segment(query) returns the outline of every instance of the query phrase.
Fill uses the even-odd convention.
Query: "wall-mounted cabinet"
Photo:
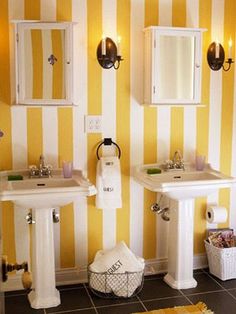
[[[203,29],[164,27],[153,26],[145,29],[144,32],[145,39],[144,60],[144,105],[171,104],[199,104],[201,101],[201,74],[202,52],[202,35]]]
[[[47,22],[15,21],[15,59],[16,81],[16,104],[33,105],[70,105],[73,103],[72,96],[72,36],[73,24],[69,22]]]

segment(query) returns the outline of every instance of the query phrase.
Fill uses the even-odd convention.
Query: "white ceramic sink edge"
[[[72,178],[64,178],[62,175],[62,169],[57,169],[53,171],[53,176],[48,178],[29,178],[28,174],[28,170],[20,170],[0,171],[0,201],[18,201],[26,199],[34,200],[38,200],[41,194],[44,199],[51,199],[64,198],[68,201],[79,196],[90,196],[96,194],[96,190],[95,186],[88,181],[83,175],[81,170],[73,170],[73,174]],[[8,175],[18,175],[18,174],[23,176],[23,180],[11,181],[7,180]]]
[[[206,196],[216,191],[220,188],[227,188],[231,186],[236,183],[236,178],[231,177],[224,174],[211,168],[208,163],[203,171],[196,171],[193,165],[187,164],[185,170],[168,171],[164,171],[160,174],[156,174],[152,175],[147,174],[147,169],[152,168],[159,168],[163,170],[162,165],[158,164],[148,164],[146,165],[137,166],[134,170],[134,178],[142,185],[146,188],[154,192],[164,193],[168,196],[174,199],[180,199],[193,198],[201,196]]]

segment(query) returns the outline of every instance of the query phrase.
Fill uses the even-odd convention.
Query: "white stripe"
[[[13,165],[13,169],[23,169],[27,168],[28,163],[27,158],[27,120],[26,107],[14,106],[11,109],[12,131],[12,151]]]
[[[221,115],[222,93],[222,71],[210,71],[210,93],[209,116],[209,136],[208,140],[209,144],[208,153],[208,161],[214,169],[219,170],[220,166],[220,151],[221,129]],[[212,31],[211,35],[212,41],[218,40],[222,42],[223,41],[224,19],[224,2],[220,0],[212,0],[212,23],[211,27]],[[215,192],[215,193],[207,197],[207,204],[218,204],[219,198],[219,193]],[[207,228],[214,228],[218,225],[214,224],[207,223]]]
[[[199,0],[187,0],[186,3],[186,12],[187,10],[186,19],[186,27],[190,27],[195,28],[199,27]]]
[[[102,99],[103,127],[103,137],[111,138],[116,142],[116,71],[113,69],[108,70],[103,68],[102,73]],[[104,0],[102,2],[102,25],[104,36],[110,37],[115,43],[117,39],[116,28],[116,1]],[[116,210],[111,208],[110,208],[103,211],[103,248],[108,249],[112,247],[116,244]]]
[[[219,170],[220,164],[220,151],[221,129],[221,115],[222,93],[222,71],[210,71],[210,95],[209,118],[209,143],[208,160],[211,164],[213,168]],[[218,40],[222,42],[223,41],[224,19],[224,2],[220,0],[213,0],[212,3],[212,26],[211,24],[212,34],[211,32],[212,41]]]
[[[159,106],[157,114],[157,132],[158,136],[157,143],[158,161],[162,162],[167,159],[169,159],[170,149],[170,138],[171,122],[171,118],[170,107],[163,107]],[[168,240],[168,234],[169,224],[164,221],[160,216],[156,215],[156,257],[162,258],[167,256]],[[172,1],[160,0],[159,3],[159,24],[162,26],[172,26]],[[160,195],[157,193],[157,202],[159,199]],[[164,207],[165,205],[163,202],[162,204]]]
[[[54,167],[52,168],[57,168],[58,166],[58,121],[57,108],[55,107],[43,107],[42,109],[43,139],[43,153],[45,157],[45,163],[50,164]]]
[[[172,0],[159,0],[159,25],[162,26],[171,26],[172,24]]]
[[[233,119],[232,146],[232,155],[231,174],[232,176],[236,177],[236,71],[234,71],[234,102],[233,115]],[[229,226],[232,228],[234,228],[234,232],[236,232],[236,186],[231,189],[230,197],[231,195],[230,204],[230,213]],[[233,59],[235,60],[235,59],[236,54]]]
[[[87,135],[84,131],[84,117],[87,113],[87,18],[87,0],[72,0],[72,21],[79,23],[74,26],[73,41],[73,69],[74,67],[73,76],[73,103],[78,106],[73,108],[73,159],[74,167],[81,169],[87,174]],[[88,258],[88,253],[87,206],[87,199],[81,199],[74,203],[74,228],[75,250],[75,265],[83,265],[87,264]]]
[[[40,7],[41,13],[40,11],[41,20],[44,21],[56,21],[56,0],[49,0],[51,1],[45,0],[40,0]]]
[[[143,132],[144,126],[144,116],[143,107],[139,105],[143,102],[143,83],[142,79],[143,71],[143,67],[142,63],[143,57],[143,39],[144,17],[144,0],[131,0],[131,62],[130,66],[131,76],[131,87],[130,100],[131,104],[130,119],[131,144],[130,151],[130,166],[132,171],[135,166],[143,164],[143,140],[144,136]],[[144,213],[143,209],[144,197],[144,190],[142,186],[136,182],[135,182],[131,176],[130,183],[130,248],[136,255],[141,256],[143,255],[143,217]]]

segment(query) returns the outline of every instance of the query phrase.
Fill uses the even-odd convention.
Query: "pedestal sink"
[[[65,205],[75,200],[80,197],[84,197],[96,194],[96,189],[82,174],[81,170],[73,170],[73,174],[72,178],[63,179],[62,171],[58,169],[53,171],[53,177],[47,178],[33,178],[29,179],[28,170],[16,171],[4,171],[0,172],[0,201],[13,201],[17,208],[32,208],[32,217],[35,222],[32,226],[33,230],[33,242],[32,246],[33,250],[32,262],[33,290],[29,293],[28,298],[33,309],[54,307],[60,304],[60,295],[55,285],[55,266],[52,213],[53,208]],[[23,176],[23,180],[17,181],[8,181],[8,175],[19,175]]]
[[[154,164],[137,166],[134,171],[134,178],[143,186],[149,190],[156,192],[162,193],[170,198],[170,219],[168,247],[168,272],[164,279],[167,284],[176,289],[185,289],[197,287],[197,283],[193,276],[193,234],[194,212],[194,198],[208,195],[221,188],[231,187],[236,182],[236,178],[232,178],[212,169],[208,163],[203,171],[196,171],[194,167],[189,164],[185,164],[185,170],[178,170],[164,171],[161,164]],[[158,174],[147,174],[147,169],[151,168],[159,168],[163,171]]]

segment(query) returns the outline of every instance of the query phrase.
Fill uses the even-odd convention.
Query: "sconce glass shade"
[[[106,46],[106,54],[104,55],[102,55],[102,39],[100,42],[97,48],[97,58],[99,63],[103,68],[108,69],[112,68],[117,60],[117,47],[113,40],[111,38],[107,37],[106,38],[105,44]]]
[[[212,42],[214,43],[211,43],[208,49],[207,54],[207,60],[209,65],[212,70],[216,71],[220,70],[224,63],[225,58],[225,54],[223,46],[219,43],[218,44],[218,52],[219,56],[220,57],[216,58],[216,42]]]

